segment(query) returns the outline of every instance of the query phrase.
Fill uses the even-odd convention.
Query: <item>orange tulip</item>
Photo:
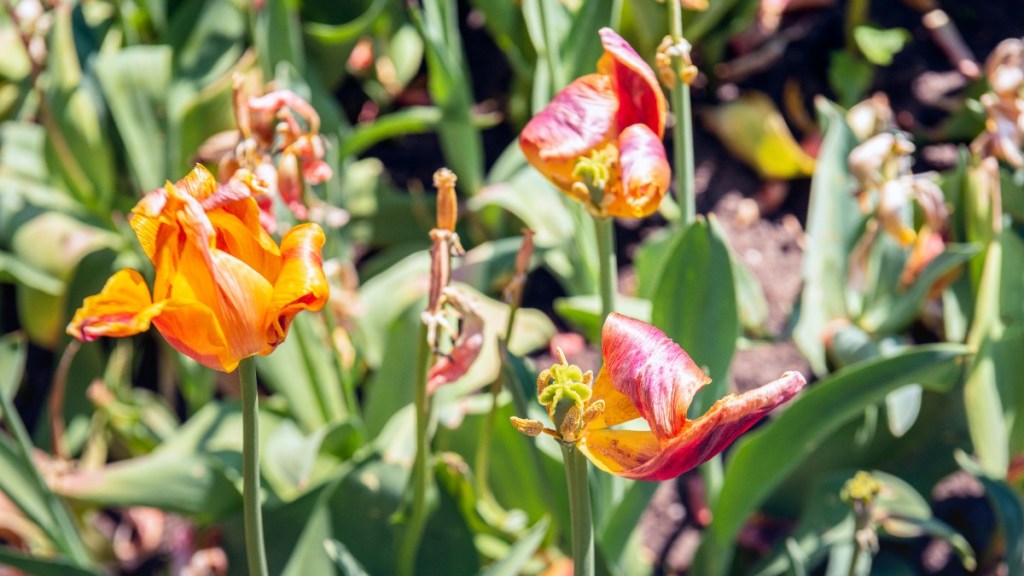
[[[227,185],[222,185],[200,164],[184,179],[147,194],[134,209],[130,223],[156,270],[152,294],[140,273],[124,268],[109,279],[100,293],[86,299],[67,328],[68,334],[87,342],[102,336],[122,337],[138,334],[154,325],[172,347],[208,367],[228,372],[234,370],[241,359],[257,354],[267,355],[284,340],[292,319],[301,310],[319,310],[327,300],[329,288],[322,269],[321,249],[326,238],[317,224],[303,224],[292,229],[283,237],[280,248],[259,224],[259,210],[252,196],[260,191],[251,173],[240,171]]]
[[[560,430],[545,429],[539,421],[512,418],[512,422],[520,431],[534,436],[544,432],[566,443],[573,443],[597,467],[609,473],[632,479],[658,481],[674,478],[706,461],[723,450],[743,433],[775,408],[794,397],[805,385],[805,378],[798,372],[787,372],[773,382],[739,395],[731,394],[719,400],[703,415],[693,420],[688,419],[687,411],[695,394],[710,381],[683,349],[656,328],[639,320],[613,313],[606,319],[602,334],[603,367],[595,380],[590,372],[583,374],[578,367],[563,362],[542,373],[538,383],[539,401],[547,406],[552,419],[561,417]],[[623,429],[619,425],[638,419],[645,421],[646,429]]]
[[[564,192],[585,203],[600,216],[643,217],[655,212],[670,183],[671,173],[662,141],[667,113],[667,104],[653,71],[627,42],[610,29],[604,28],[599,32],[605,52],[598,64],[598,73],[586,75],[572,82],[526,125],[520,137],[520,144],[529,162]],[[582,179],[574,173],[578,162],[595,153],[603,154],[610,159],[608,167],[609,176],[600,206],[593,206]]]

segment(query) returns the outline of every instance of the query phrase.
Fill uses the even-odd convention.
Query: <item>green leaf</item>
[[[729,251],[722,232],[714,217],[707,221],[701,220],[677,231],[678,239],[669,256],[652,299],[651,322],[677,342],[712,379],[713,383],[702,390],[695,398],[690,407],[691,414],[702,414],[712,403],[726,394],[728,386],[728,373],[739,332],[738,314],[735,289]]]
[[[919,275],[909,289],[901,290],[897,285],[890,285],[877,291],[858,321],[859,325],[867,331],[874,334],[882,334],[896,332],[905,328],[916,317],[923,306],[933,285],[945,275],[968,261],[980,251],[976,245],[951,244],[938,256],[931,261]]]
[[[323,543],[328,555],[332,559],[342,576],[371,576],[352,554],[344,544],[334,539],[330,539]]]
[[[719,545],[730,543],[748,517],[809,453],[829,435],[845,423],[863,413],[865,408],[878,402],[889,392],[907,384],[918,383],[927,389],[946,390],[956,382],[968,349],[964,346],[945,344],[915,347],[891,357],[860,363],[841,370],[819,382],[791,403],[787,409],[758,430],[737,442],[727,465],[725,479],[719,501],[714,510],[713,538]]]
[[[239,513],[241,506],[241,494],[221,462],[215,457],[203,454],[177,454],[156,452],[150,455],[111,464],[100,470],[77,472],[65,477],[57,492],[74,501],[100,506],[124,507],[133,506],[149,506],[188,515],[208,521],[220,519]],[[154,490],[153,486],[160,486],[160,490]]]
[[[168,46],[134,46],[101,55],[96,60],[96,70],[114,120],[123,140],[130,168],[138,189],[148,191],[161,186],[169,176],[166,151],[168,94],[172,76],[172,49]]]
[[[459,177],[458,187],[470,196],[479,190],[483,182],[483,146],[480,134],[473,124],[470,114],[473,103],[473,96],[470,90],[471,83],[458,28],[458,8],[454,0],[423,0],[422,9],[410,6],[410,14],[425,42],[428,73],[428,89],[433,100],[443,111],[445,119],[440,126],[439,136],[446,163]]]
[[[573,296],[554,299],[554,308],[556,313],[592,342],[599,342],[603,323],[600,298],[596,294],[586,296]],[[651,304],[650,300],[619,295],[615,300],[615,311],[620,313],[650,323],[651,313]]]
[[[289,336],[271,355],[257,358],[259,371],[266,379],[268,386],[285,398],[293,415],[300,421],[306,431],[312,431],[325,424],[339,421],[348,415],[342,395],[342,387],[333,351],[322,317],[312,314],[300,314],[294,319]]]
[[[847,155],[858,143],[843,118],[843,111],[820,98],[817,102],[825,132],[817,161],[817,167],[812,181],[807,223],[807,240],[803,263],[802,277],[804,282],[799,308],[799,315],[793,334],[794,341],[808,361],[816,375],[827,374],[826,353],[823,340],[826,326],[832,319],[848,317],[846,301],[847,285],[847,255],[853,243],[861,218],[859,208],[851,192],[854,183],[847,169]]]
[[[51,173],[60,176],[77,199],[99,216],[107,212],[114,192],[114,160],[109,137],[101,120],[104,110],[91,75],[84,75],[75,41],[79,20],[73,16],[80,7],[65,6],[53,12],[54,26],[50,40],[48,66],[50,81],[44,94],[44,103],[40,111],[40,118],[47,131],[47,158]]]
[[[5,546],[0,546],[0,566],[7,566],[18,570],[26,574],[37,576],[101,576],[102,572],[87,569],[76,565],[61,558],[45,558],[21,553]]]
[[[985,487],[986,493],[997,516],[1003,541],[1007,543],[1005,558],[1009,574],[1019,574],[1024,573],[1024,506],[1017,491],[1004,482],[981,475],[979,479]]]
[[[537,247],[557,247],[573,241],[576,226],[572,216],[562,200],[560,192],[547,182],[541,174],[531,167],[524,164],[503,182],[489,185],[468,201],[467,205],[470,210],[478,212],[489,206],[497,206],[507,210],[535,233],[534,242]]]
[[[371,147],[383,141],[401,136],[439,131],[445,123],[445,114],[440,108],[432,106],[411,106],[381,116],[370,122],[359,124],[342,140],[337,153],[341,157],[360,155]],[[501,122],[501,117],[496,113],[480,114],[471,112],[470,119],[474,126],[481,129],[491,128]]]
[[[480,572],[480,576],[516,576],[523,573],[525,565],[530,561],[541,544],[548,529],[550,522],[547,516],[540,520],[516,541],[505,556],[487,566]]]
[[[909,32],[902,28],[881,29],[866,25],[856,26],[853,32],[853,37],[857,47],[868,61],[877,66],[889,66],[892,62],[895,54],[899,53],[912,38]]]
[[[0,337],[0,393],[6,398],[8,402],[12,402],[20,386],[24,371],[27,355],[27,343],[24,334],[17,332],[13,332]]]
[[[845,51],[837,51],[832,54],[828,74],[829,85],[837,95],[841,104],[846,107],[851,107],[861,100],[871,86],[874,75],[874,70],[871,64]]]
[[[301,75],[305,73],[305,54],[303,50],[303,41],[298,10],[293,3],[285,1],[274,1],[267,4],[263,10],[256,11],[255,24],[253,30],[253,43],[256,49],[261,69],[265,78],[273,78],[279,64],[284,63],[294,66]]]
[[[1024,428],[1013,416],[1019,412],[1024,400],[1015,383],[1024,369],[1024,358],[1020,354],[1024,341],[1024,301],[1020,296],[1024,288],[1024,275],[1019,264],[1024,258],[1024,244],[1013,231],[1005,231],[989,244],[979,285],[973,324],[967,342],[978,351],[969,368],[964,391],[965,405],[971,439],[980,463],[988,475],[998,479],[1004,477],[1009,466],[1011,453],[1015,453],[1024,442]]]
[[[703,122],[734,155],[752,167],[764,179],[789,179],[811,176],[815,168],[815,159],[807,154],[796,141],[772,100],[761,92],[749,92],[732,101],[721,104],[701,115]]]

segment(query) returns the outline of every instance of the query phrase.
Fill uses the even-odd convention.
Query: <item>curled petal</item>
[[[462,311],[462,324],[459,335],[455,342],[450,354],[441,357],[430,369],[428,374],[427,393],[432,394],[439,387],[454,382],[466,374],[479,356],[484,344],[484,330],[483,319],[476,310],[467,308]]]
[[[645,125],[637,124],[626,128],[619,137],[619,162],[620,178],[614,179],[609,196],[612,200],[605,208],[611,216],[638,218],[646,217],[656,211],[670,185],[671,173],[664,146],[660,138]]]
[[[606,369],[602,368],[594,382],[593,387],[592,400],[595,401],[599,399],[605,402],[604,410],[590,422],[589,427],[593,429],[608,428],[642,417],[629,397],[616,390]]]
[[[162,310],[162,303],[153,304],[148,287],[140,274],[134,270],[125,269],[118,272],[108,280],[99,294],[86,298],[82,306],[75,314],[67,329],[67,334],[85,341],[91,341],[104,336],[121,337],[134,335],[148,330],[151,320]]]
[[[616,111],[618,105],[608,75],[590,74],[575,80],[557,95],[548,106],[530,120],[522,132],[520,138],[520,145],[528,161],[543,174],[563,190],[569,190],[574,180],[572,173],[579,158],[602,146],[612,138]]]
[[[308,121],[311,132],[318,132],[320,121],[319,116],[313,107],[305,100],[290,90],[279,90],[248,100],[249,109],[259,112],[270,112],[275,113],[284,108],[290,108]]]
[[[291,321],[300,310],[320,310],[326,302],[329,295],[329,286],[323,271],[321,250],[326,239],[322,230],[317,224],[307,223],[292,228],[284,237],[281,244],[281,253],[283,260],[281,271],[273,287],[273,294],[268,315],[267,341],[274,346],[282,341],[286,335]]]
[[[154,318],[153,323],[164,338],[174,349],[210,368],[226,372],[234,371],[241,358],[232,354],[223,331],[214,312],[210,307],[199,301],[175,299],[163,301],[164,309],[158,317]]]
[[[646,463],[656,458],[661,450],[661,442],[649,431],[602,429],[589,429],[584,433],[584,437],[577,443],[577,448],[600,469],[612,474],[621,476],[641,467]]]
[[[619,131],[635,124],[643,124],[650,128],[659,138],[663,135],[667,113],[667,104],[654,72],[650,67],[623,38],[609,28],[603,28],[599,32],[605,52],[598,64],[598,71],[612,78],[614,92],[619,103],[616,115]]]
[[[677,436],[688,423],[686,416],[687,410],[696,392],[710,382],[710,378],[701,371],[685,351],[658,329],[644,322],[614,313],[605,321],[602,334],[602,345],[606,371],[615,389],[629,398],[640,414],[649,424],[652,432],[661,440]]]
[[[773,409],[794,397],[805,384],[804,376],[796,372],[787,372],[776,381],[740,395],[730,395],[716,402],[705,415],[695,420],[676,437],[663,441],[655,454],[645,459],[650,453],[649,448],[642,452],[642,456],[622,455],[616,452],[637,450],[636,441],[632,445],[624,442],[620,436],[623,431],[587,432],[586,440],[590,454],[596,454],[599,459],[591,459],[600,467],[608,467],[610,472],[625,477],[639,480],[658,481],[674,478],[706,461],[721,451]],[[632,467],[624,467],[631,462],[640,462]]]

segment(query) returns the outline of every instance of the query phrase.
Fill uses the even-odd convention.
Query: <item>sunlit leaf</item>
[[[714,133],[733,154],[756,170],[763,179],[789,179],[809,176],[814,172],[815,160],[806,153],[795,140],[781,115],[770,98],[760,92],[749,92],[737,99],[717,106],[705,112],[701,116],[709,130]]]
[[[947,390],[958,379],[967,349],[961,346],[947,344],[916,347],[894,356],[856,364],[837,372],[813,386],[791,403],[787,409],[756,431],[737,441],[727,465],[725,479],[718,504],[713,511],[715,519],[711,533],[718,547],[730,543],[748,517],[809,453],[833,431],[863,412],[865,407],[877,403],[889,392],[904,385],[918,383],[927,389]],[[756,483],[749,482],[749,478],[758,478]]]

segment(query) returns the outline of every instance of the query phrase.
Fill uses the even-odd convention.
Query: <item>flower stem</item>
[[[489,457],[498,408],[498,402],[502,381],[506,379],[505,365],[502,368],[490,387],[491,401],[491,408],[484,423],[477,449],[475,456],[476,486],[478,494],[484,499],[493,499],[493,495],[490,490],[488,480]],[[516,313],[519,307],[519,301],[512,301],[509,306],[509,314],[503,341],[506,347],[512,336]],[[502,354],[501,362],[505,360],[506,355]]]
[[[422,323],[417,346],[416,373],[414,406],[416,415],[416,455],[411,479],[413,491],[411,509],[408,516],[399,549],[397,573],[402,576],[412,576],[415,571],[416,558],[426,523],[427,512],[426,503],[427,487],[429,480],[429,470],[427,464],[430,456],[427,431],[430,414],[430,407],[426,392],[427,378],[427,365],[430,354],[430,347],[427,341],[427,326]]]
[[[268,576],[268,570],[265,556],[260,499],[258,405],[255,361],[255,357],[248,357],[239,362],[238,373],[240,382],[243,430],[243,491],[244,525],[247,561],[250,576]]]
[[[682,214],[681,224],[685,227],[695,220],[696,211],[695,202],[693,129],[689,85],[683,82],[676,72],[671,92],[671,106],[675,116],[675,123],[673,129],[675,176],[678,198]],[[682,12],[678,1],[667,1],[667,7],[671,36],[674,43],[683,42]],[[680,56],[672,56],[673,70],[681,70]]]
[[[615,309],[615,302],[617,287],[617,268],[615,248],[614,221],[613,217],[594,217],[599,261],[599,289],[601,301],[601,324]]]
[[[574,576],[593,576],[595,562],[593,525],[588,478],[588,463],[584,455],[571,444],[561,444],[565,469],[569,500],[572,534],[572,549],[574,569]]]

